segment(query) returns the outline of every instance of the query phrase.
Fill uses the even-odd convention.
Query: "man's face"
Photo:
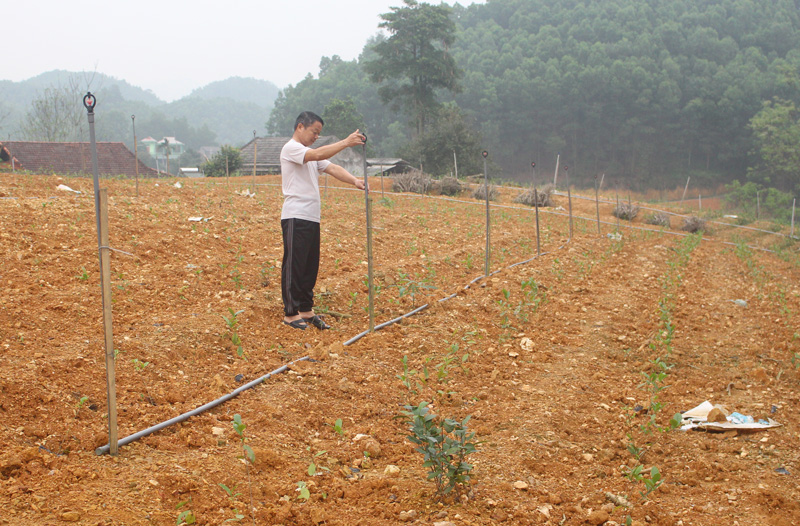
[[[323,125],[317,121],[306,128],[303,124],[299,124],[297,129],[298,141],[305,146],[309,147],[317,140],[321,133]]]

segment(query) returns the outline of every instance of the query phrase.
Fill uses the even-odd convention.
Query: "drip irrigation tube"
[[[305,356],[282,366],[267,374],[240,387],[228,394],[204,405],[166,421],[123,438],[118,441],[118,445],[122,446],[151,434],[174,424],[185,421],[192,416],[194,416],[223,403],[237,396],[242,392],[251,388],[261,383],[267,379],[277,374],[284,372],[292,365],[298,362],[304,361],[310,358]],[[96,448],[95,453],[99,455],[108,453],[110,449],[110,444]]]
[[[280,367],[269,373],[238,388],[230,393],[202,406],[156,425],[123,438],[118,441],[118,446],[123,446],[174,424],[179,423],[219,405],[237,396],[242,392],[256,386],[272,376],[285,372],[292,365],[298,362],[309,360],[310,356],[304,356]],[[567,241],[553,251],[544,252],[526,260],[514,263],[506,267],[475,278],[465,286],[464,290],[468,289],[477,282],[510,268],[530,262],[541,257],[562,249],[572,241],[571,230]],[[380,330],[418,313],[428,308],[431,304],[425,304],[410,311],[398,317],[375,326],[374,331]],[[626,225],[630,229],[662,233],[684,237],[690,235],[662,230],[651,229]],[[373,331],[365,330],[342,344],[348,347]],[[110,444],[96,448],[95,453],[99,455],[108,453],[110,449]],[[503,205],[495,205],[495,208],[505,208],[526,210],[528,208]],[[471,204],[481,204],[449,198],[439,198],[447,201]],[[570,217],[570,214],[547,211],[542,211],[547,214]],[[448,301],[458,294],[454,293],[436,301],[441,302]],[[576,216],[584,221],[595,222],[595,220]],[[396,194],[411,197],[420,197],[414,194]],[[758,247],[749,247],[754,249],[772,252],[772,251]],[[615,226],[613,223],[601,221],[602,224]],[[725,244],[736,245],[729,242],[721,242]]]

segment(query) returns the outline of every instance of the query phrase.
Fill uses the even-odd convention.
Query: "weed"
[[[320,457],[326,454],[328,451],[320,451],[313,455],[307,469],[308,476],[314,476],[319,470],[330,471],[329,468],[322,466],[318,465],[315,461]],[[310,445],[305,449],[310,452],[311,450]]]
[[[337,418],[339,419],[336,419],[333,425],[333,429],[335,433],[341,436],[344,436],[343,426],[343,422],[341,418]]]
[[[82,281],[88,281],[89,277],[89,274],[83,265],[81,268],[81,273],[76,278]]]
[[[436,483],[436,494],[439,499],[468,483],[473,466],[466,462],[466,456],[476,452],[477,443],[473,441],[474,433],[468,430],[467,424],[472,416],[468,416],[460,422],[449,418],[442,419],[431,413],[427,402],[422,401],[418,406],[406,405],[401,413],[405,418],[405,423],[409,425],[411,433],[407,438],[417,446],[415,450],[423,455],[423,466],[429,469],[427,479]]]

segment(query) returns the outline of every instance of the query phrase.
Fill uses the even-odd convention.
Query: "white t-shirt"
[[[280,155],[283,193],[285,198],[282,209],[281,219],[297,218],[319,223],[321,219],[321,212],[318,175],[331,163],[327,160],[303,162],[305,154],[310,148],[303,145],[292,138],[283,148]]]

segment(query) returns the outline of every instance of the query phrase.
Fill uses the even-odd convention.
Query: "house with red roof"
[[[68,175],[92,175],[92,163],[91,144],[87,142],[70,142],[66,143],[23,141],[0,141],[0,161],[6,163],[6,169],[26,171],[43,174],[50,173]],[[137,161],[134,154],[122,142],[97,142],[98,170],[101,176],[134,177],[137,173]],[[158,177],[159,173],[138,161],[138,175],[142,177]]]

